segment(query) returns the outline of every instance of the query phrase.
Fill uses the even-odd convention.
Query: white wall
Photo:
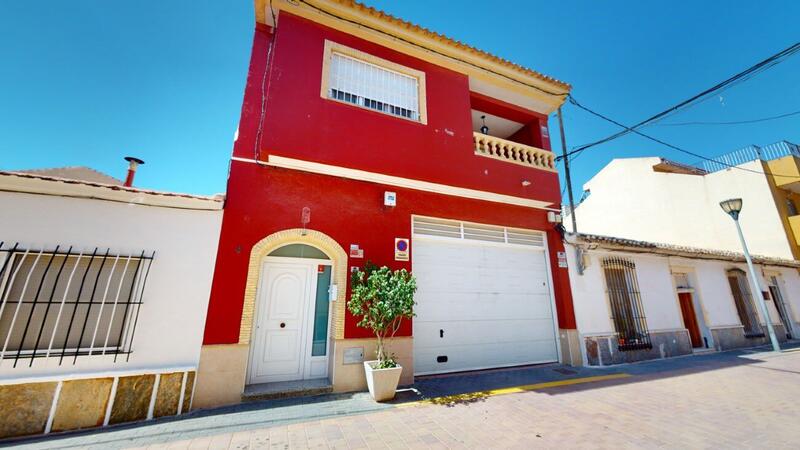
[[[607,256],[628,257],[634,261],[645,315],[647,319],[647,323],[649,331],[672,330],[683,327],[667,258],[642,255],[628,255],[614,252],[594,251],[588,252],[585,259],[588,263],[582,276],[577,273],[574,247],[569,246],[567,251],[574,308],[579,333],[583,335],[606,335],[614,333],[614,326],[610,318],[611,314],[605,288],[604,273],[602,267],[602,259]]]
[[[789,243],[765,175],[732,169],[715,172],[704,176],[654,172],[652,167],[660,162],[660,157],[615,159],[583,186],[592,193],[575,209],[579,232],[647,241],[738,252],[742,251],[733,222],[719,207],[719,201],[740,196],[744,201],[740,221],[751,252],[757,255],[793,259]],[[739,166],[746,169],[763,172],[761,161],[754,161]],[[571,229],[570,220],[565,220],[566,228]]]
[[[587,251],[584,258],[587,263],[584,274],[578,275],[575,248],[572,244],[566,246],[573,300],[578,330],[582,336],[614,334],[605,287],[604,275],[601,264],[603,258],[609,256],[628,258],[634,261],[648,328],[651,332],[672,330],[685,328],[672,275],[673,271],[689,273],[694,290],[695,304],[700,304],[702,313],[701,329],[705,326],[711,328],[737,326],[741,325],[727,278],[727,271],[736,267],[747,272],[746,265],[738,263],[620,252],[600,249]],[[795,269],[769,266],[757,268],[757,274],[763,290],[767,285],[761,271],[780,274],[782,295],[792,310],[795,323],[800,319],[800,276]],[[781,323],[772,301],[766,303],[773,323]],[[751,284],[751,291],[755,297],[757,291]],[[711,341],[711,336],[704,334]]]
[[[218,242],[222,210],[195,210],[148,206],[108,201],[6,192],[0,192],[0,209],[3,213],[0,223],[0,239],[8,245],[17,241],[29,248],[51,248],[58,244],[75,246],[76,251],[110,247],[111,251],[126,254],[144,250],[157,252],[149,273],[129,363],[122,355],[113,364],[113,356],[79,356],[75,365],[69,357],[58,367],[58,358],[36,358],[32,368],[28,367],[29,360],[21,360],[16,368],[12,368],[10,360],[0,361],[0,380],[35,376],[97,372],[101,371],[151,369],[172,366],[196,366],[198,362]]]

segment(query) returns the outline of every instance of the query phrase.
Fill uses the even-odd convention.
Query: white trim
[[[195,371],[195,375],[193,380],[192,389],[190,396],[188,408],[189,411],[191,411],[193,403],[193,400],[197,385],[197,374]],[[182,406],[183,402],[182,400],[180,407],[181,405],[181,413],[182,411]],[[188,378],[188,372],[187,375],[187,380]]]
[[[55,389],[51,406],[45,428],[44,434],[48,434],[51,431],[58,402],[60,397],[60,393],[63,385],[63,381],[59,381]]]
[[[108,401],[104,418],[103,426],[109,425],[111,415],[114,402],[115,401],[116,393],[118,387],[119,377],[114,377],[112,384],[111,390]]]
[[[178,366],[174,367],[168,367],[148,369],[138,369],[130,370],[77,373],[54,375],[35,376],[9,379],[0,379],[0,386],[30,383],[38,383],[52,381],[68,381],[86,379],[119,377],[140,375],[159,374],[178,372],[197,371],[197,366]]]
[[[148,409],[146,420],[149,420],[153,419],[154,411],[155,406],[159,387],[161,374],[157,373],[155,377],[153,388],[151,393],[151,397]]]
[[[185,395],[185,390],[188,377],[188,372],[184,372],[182,376],[182,381],[179,398],[179,401],[176,412],[176,415],[180,415],[182,412]]]
[[[447,185],[348,168],[273,155],[269,155],[267,163],[247,158],[232,157],[233,161],[244,162],[296,170],[369,182],[385,185],[465,198],[508,204],[550,211],[561,211],[551,207],[552,203],[543,201]]]

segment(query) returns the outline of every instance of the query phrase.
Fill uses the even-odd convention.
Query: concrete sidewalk
[[[790,394],[796,398],[800,393],[800,380],[792,367],[800,364],[800,351],[788,351],[780,355],[750,350],[718,353],[647,362],[601,369],[575,368],[558,365],[540,366],[421,378],[410,390],[404,390],[393,403],[385,404],[374,403],[367,393],[337,394],[307,398],[265,401],[191,413],[178,419],[156,420],[145,423],[5,443],[21,445],[26,448],[112,448],[143,447],[160,444],[175,444],[179,447],[215,448],[234,447],[247,441],[245,448],[267,444],[303,448],[315,442],[326,448],[341,438],[347,443],[341,428],[314,441],[308,441],[318,427],[329,427],[343,423],[358,424],[369,423],[388,414],[394,418],[397,413],[409,420],[416,415],[429,416],[438,425],[438,414],[449,417],[439,405],[464,412],[472,405],[502,405],[535,398],[527,394],[545,394],[548,398],[554,395],[608,392],[608,387],[630,390],[633,384],[645,384],[659,380],[669,384],[669,380],[693,376],[699,378],[697,385],[702,385],[705,380],[755,367],[767,367],[780,361],[771,375],[779,374],[794,381],[797,392]],[[292,442],[271,435],[277,431],[298,428],[303,428],[305,438],[296,437]],[[403,433],[397,433],[399,446],[415,446],[403,439]],[[534,404],[528,413],[540,418],[547,410],[537,411]],[[612,410],[596,411],[612,418],[620,414]],[[504,422],[510,419],[501,415],[487,418]],[[666,404],[673,403],[676,399],[668,396],[660,400]],[[457,440],[449,443],[454,446],[469,445]],[[551,408],[566,406],[548,401]],[[373,426],[363,429],[367,438]],[[254,435],[266,439],[255,443]],[[764,376],[764,371],[756,371],[757,375]],[[358,434],[352,431],[347,434],[352,437]],[[519,395],[499,395],[519,392]],[[234,446],[234,435],[239,439]],[[740,395],[732,391],[728,395]],[[416,428],[412,435],[418,435]]]

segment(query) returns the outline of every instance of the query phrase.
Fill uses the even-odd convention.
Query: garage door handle
[[[280,323],[280,328],[285,328],[286,324],[284,323]]]
[[[443,338],[444,332],[441,328],[440,331],[440,338]]]

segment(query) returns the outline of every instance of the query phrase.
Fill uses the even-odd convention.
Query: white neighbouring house
[[[585,198],[575,209],[579,232],[584,233],[726,251],[741,252],[741,246],[731,219],[719,206],[719,202],[731,198],[742,198],[744,206],[739,219],[751,253],[793,260],[792,245],[788,238],[768,177],[763,174],[765,165],[759,159],[738,164],[739,169],[726,168],[710,172],[657,157],[614,159],[584,185]],[[570,224],[568,214],[563,223]]]
[[[590,365],[604,365],[681,355],[704,349],[723,350],[761,345],[768,341],[764,319],[757,304],[758,297],[764,297],[779,339],[797,338],[800,333],[800,281],[796,242],[792,229],[795,212],[794,191],[800,176],[787,177],[800,153],[795,144],[783,141],[763,147],[750,146],[695,167],[656,157],[614,159],[584,185],[584,198],[574,211],[579,234],[568,234],[567,254],[570,261],[570,281],[584,362]],[[759,287],[752,285],[734,222],[720,207],[718,202],[731,198],[743,198],[743,207],[739,220],[755,263]],[[567,213],[565,221],[570,228],[571,219]]]
[[[765,322],[756,304],[754,295],[763,295],[779,340],[783,341],[800,333],[800,261],[755,256],[754,261],[760,284],[765,291],[760,293],[750,281],[743,255],[725,251],[716,251],[593,235],[568,234],[566,247],[574,305],[584,363],[595,366],[690,354],[694,351],[709,349],[723,350],[760,345],[767,342]]]
[[[203,334],[221,222],[223,198],[152,191],[93,180],[79,180],[36,173],[0,172],[0,326],[0,438],[92,427],[178,414],[190,409]]]

